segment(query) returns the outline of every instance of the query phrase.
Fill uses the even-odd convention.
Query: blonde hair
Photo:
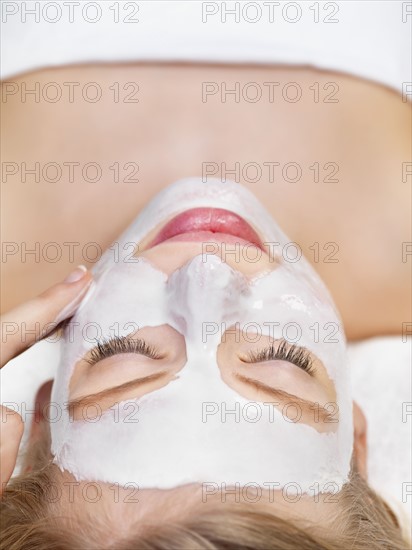
[[[32,448],[27,460],[31,464],[32,472],[12,480],[5,490],[0,504],[1,526],[0,550],[71,550],[75,549],[156,550],[298,550],[406,550],[411,547],[402,538],[401,530],[393,513],[383,500],[372,490],[353,467],[351,481],[341,491],[339,503],[339,515],[332,520],[333,528],[320,525],[309,526],[278,517],[266,510],[237,505],[224,512],[212,510],[176,522],[162,523],[161,519],[145,528],[138,536],[125,537],[108,532],[108,523],[104,524],[104,518],[81,519],[77,514],[64,515],[60,507],[52,503],[51,493],[55,478],[56,467],[51,463],[47,438]]]

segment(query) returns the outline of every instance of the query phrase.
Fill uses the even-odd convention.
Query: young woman
[[[3,364],[32,344],[36,337],[66,320],[60,365],[50,398],[50,383],[38,392],[39,415],[34,423],[21,477],[10,480],[20,442],[23,424],[18,414],[3,409],[1,456],[2,484],[2,548],[254,548],[407,548],[396,516],[366,484],[366,427],[361,411],[351,403],[345,359],[345,340],[400,333],[410,314],[409,264],[405,259],[409,237],[410,199],[408,160],[410,149],[410,109],[402,93],[405,72],[393,70],[393,56],[383,54],[403,31],[402,14],[353,3],[339,6],[343,16],[337,24],[308,20],[309,10],[293,27],[286,12],[281,26],[269,20],[252,28],[242,12],[242,23],[184,12],[188,3],[144,3],[146,17],[155,9],[159,26],[147,25],[117,44],[117,54],[106,50],[105,24],[93,26],[94,41],[80,32],[68,51],[62,38],[70,25],[51,36],[41,24],[26,20],[21,30],[38,45],[27,57],[19,54],[19,33],[14,29],[16,66],[5,75],[2,125],[8,138],[3,145],[4,248],[2,327],[20,327],[3,339]],[[96,264],[93,274],[80,268],[64,283],[50,286],[76,263]],[[331,55],[325,60],[325,45],[307,48],[324,29]],[[372,40],[372,28],[381,28],[384,21],[389,39]],[[130,25],[111,26],[111,32],[129,33]],[[203,176],[168,187],[168,182],[195,175]],[[339,311],[339,317],[319,277],[323,279]],[[19,328],[35,328],[24,341]],[[91,101],[91,89],[103,92],[97,101]],[[51,91],[62,91],[61,99],[50,101]],[[120,239],[113,239],[136,218]],[[383,46],[376,65],[377,45]]]
[[[396,516],[367,485],[365,420],[356,406],[353,415],[345,352],[345,339],[340,319],[323,284],[304,258],[286,258],[283,251],[292,245],[260,203],[245,189],[233,182],[183,180],[161,192],[98,262],[93,278],[82,268],[32,302],[13,311],[2,320],[3,328],[37,323],[44,332],[75,313],[65,329],[61,357],[50,403],[45,407],[45,387],[33,433],[32,451],[26,462],[24,473],[5,489],[2,505],[4,548],[348,548],[406,548]],[[7,441],[2,451],[2,475],[6,483],[13,469],[21,435],[21,420],[18,413],[3,409]],[[21,332],[16,330],[6,347],[5,362],[22,349]],[[51,417],[50,407],[57,408],[58,415]],[[47,437],[47,419],[52,437]]]

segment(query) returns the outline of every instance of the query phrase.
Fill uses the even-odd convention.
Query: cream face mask
[[[61,406],[61,420],[51,423],[52,451],[56,465],[72,473],[76,479],[138,485],[142,488],[166,489],[189,483],[270,484],[280,489],[293,482],[304,492],[326,492],[338,490],[348,478],[353,442],[352,406],[346,358],[346,347],[341,323],[327,290],[303,256],[297,261],[285,260],[284,250],[291,246],[287,238],[255,197],[238,184],[195,180],[181,180],[163,191],[152,201],[94,267],[95,282],[65,330],[61,359],[53,389],[52,401]],[[233,247],[226,246],[227,261],[222,253],[223,243],[202,244],[197,253],[185,254],[189,245],[176,237],[134,256],[130,252],[152,232],[178,214],[197,208],[225,209],[241,217],[254,228],[271,253],[266,256],[265,269],[260,269],[254,245],[241,250],[248,253],[245,261]],[[74,405],[91,392],[93,396],[79,414],[73,414]],[[107,359],[108,340],[115,338],[117,352]],[[108,399],[102,392],[116,386],[123,386]],[[126,347],[127,336],[134,338],[134,348]],[[123,385],[138,378],[137,386]]]

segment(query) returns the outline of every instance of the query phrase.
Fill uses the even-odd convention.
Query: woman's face
[[[279,489],[294,483],[301,492],[335,492],[347,480],[352,449],[351,403],[345,357],[345,342],[341,324],[326,289],[300,253],[299,248],[288,240],[256,199],[238,184],[186,180],[169,187],[152,202],[104,256],[94,270],[96,283],[65,331],[65,341],[52,401],[66,405],[60,419],[52,424],[52,450],[57,464],[78,478],[167,489],[190,483],[241,484],[253,483]]]

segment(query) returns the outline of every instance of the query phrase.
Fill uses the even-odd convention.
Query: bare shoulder
[[[347,101],[329,114],[325,122],[319,115],[318,124],[334,138],[332,144],[326,140],[315,145],[308,158],[319,158],[316,166],[335,170],[332,178],[320,175],[317,185],[312,175],[292,185],[277,186],[271,197],[272,212],[290,237],[300,243],[303,252],[327,284],[341,313],[348,337],[352,340],[380,335],[402,334],[412,322],[412,136],[412,104],[403,102],[398,94],[371,84],[347,83],[347,96],[359,96],[357,101]]]
[[[2,106],[2,129],[7,138],[2,144],[2,158],[12,172],[2,179],[2,312],[31,297],[64,277],[75,264],[84,263],[90,266],[156,193],[167,184],[187,175],[202,175],[206,163],[213,165],[213,177],[230,178],[246,185],[265,204],[289,237],[297,243],[327,284],[342,315],[349,338],[354,339],[383,334],[399,334],[411,319],[411,186],[411,108],[397,93],[362,79],[298,67],[196,66],[141,66],[132,64],[124,66],[63,67],[22,76],[29,90],[37,83],[79,81],[97,80],[106,91],[115,82],[138,82],[142,90],[151,90],[137,104],[113,103],[110,93],[92,107],[85,101],[52,103],[18,101],[18,93]],[[224,103],[219,93],[204,103],[199,95],[203,82],[226,82],[227,87],[253,82],[266,91],[268,82],[297,83],[304,91],[301,100],[291,103],[279,97],[273,102],[265,95],[259,102],[235,101],[230,95]],[[91,163],[101,167],[104,176],[98,181],[85,181],[83,168]],[[321,101],[312,92],[333,82],[334,101]],[[130,180],[115,183],[113,166],[129,167],[121,176]],[[61,167],[62,177],[54,182],[53,167]],[[67,167],[75,163],[79,167],[73,180]],[[44,169],[52,164],[50,173]]]

